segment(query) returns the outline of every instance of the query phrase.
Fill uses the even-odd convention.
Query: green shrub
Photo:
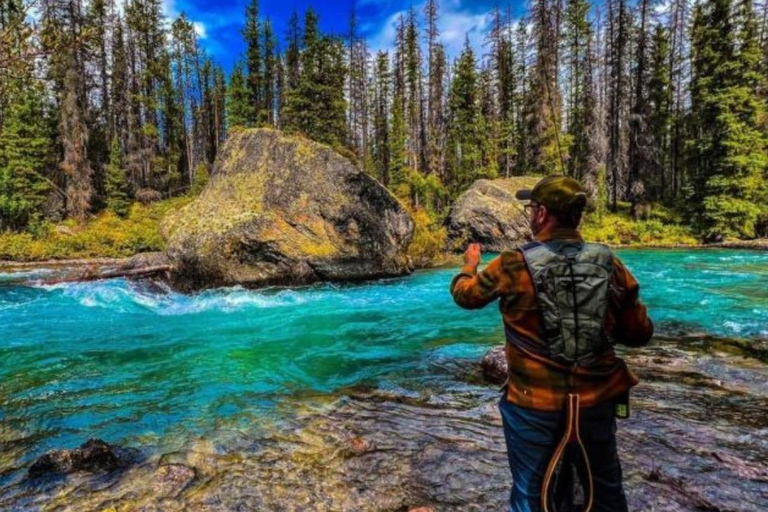
[[[408,254],[417,266],[425,266],[434,263],[444,255],[444,249],[446,244],[447,232],[445,228],[441,225],[437,216],[422,208],[411,211],[414,224],[414,229],[413,238],[408,248]]]
[[[700,242],[697,238],[692,228],[682,225],[679,216],[673,211],[658,205],[654,205],[647,220],[635,220],[629,214],[629,204],[620,203],[617,212],[593,213],[587,214],[582,225],[582,233],[587,240],[615,245],[648,246],[698,245]]]
[[[0,260],[27,261],[37,261],[51,259],[68,259],[105,257],[112,258],[127,257],[140,252],[160,250],[164,249],[164,243],[159,231],[160,221],[169,210],[180,208],[192,199],[185,196],[147,205],[136,203],[130,206],[125,219],[108,210],[101,213],[86,223],[79,225],[74,220],[67,220],[56,224],[42,223],[36,226],[34,233],[28,232],[17,233],[9,232],[0,234]]]

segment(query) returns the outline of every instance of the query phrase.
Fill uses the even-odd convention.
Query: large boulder
[[[403,275],[412,271],[412,265],[405,252],[413,234],[413,222],[396,198],[381,185],[327,146],[269,129],[237,130],[230,136],[217,157],[210,180],[198,198],[163,220],[160,230],[168,243],[167,253],[174,267],[173,282],[182,289],[232,285],[256,286],[304,284],[323,280],[354,280]]]
[[[515,198],[516,191],[522,188],[531,188],[539,181],[539,177],[514,177],[491,180],[482,179],[477,181],[454,202],[446,220],[449,249],[455,251],[463,251],[468,243],[473,242],[481,243],[484,251],[499,252],[513,248],[530,239],[531,235],[528,220],[523,207],[524,203]]]

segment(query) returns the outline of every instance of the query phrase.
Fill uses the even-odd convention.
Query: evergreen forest
[[[0,232],[34,232],[47,223],[68,219],[83,222],[106,210],[124,218],[134,203],[149,203],[198,192],[207,180],[218,151],[230,131],[250,127],[271,127],[331,145],[391,190],[411,208],[441,218],[453,200],[477,179],[531,175],[567,174],[584,182],[597,210],[610,212],[624,206],[639,218],[654,204],[670,209],[704,241],[768,236],[768,2],[759,5],[750,0],[636,0],[531,0],[521,18],[502,5],[487,14],[492,26],[480,50],[467,42],[459,55],[448,55],[439,31],[440,0],[429,0],[400,17],[390,49],[373,52],[360,30],[353,3],[346,34],[323,33],[316,11],[294,12],[285,34],[278,33],[255,0],[243,7],[245,51],[229,74],[204,51],[192,21],[184,14],[167,19],[160,0],[0,0]]]

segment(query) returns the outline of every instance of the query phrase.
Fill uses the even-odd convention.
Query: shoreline
[[[137,455],[123,467],[111,472],[78,473],[63,478],[44,475],[35,480],[27,477],[25,464],[17,461],[15,476],[0,489],[0,507],[56,505],[72,510],[141,509],[147,508],[231,510],[237,508],[276,509],[319,497],[332,509],[373,510],[418,510],[421,505],[437,510],[494,510],[507,499],[510,484],[495,385],[483,375],[480,360],[460,358],[436,363],[428,369],[438,379],[400,391],[362,384],[339,388],[333,392],[286,397],[286,409],[294,412],[245,431],[226,422],[170,450],[164,445],[108,440]],[[708,336],[659,337],[655,345],[623,351],[622,356],[642,380],[633,393],[634,414],[620,423],[617,434],[627,496],[632,510],[650,505],[673,507],[664,510],[754,510],[765,474],[760,465],[759,429],[765,424],[757,414],[765,397],[759,382],[765,367],[756,366],[742,344]],[[715,406],[719,422],[708,422],[712,395],[719,399]],[[733,371],[746,372],[751,378],[733,378]],[[30,492],[19,491],[34,480],[36,487]],[[687,467],[698,469],[680,477]],[[718,444],[716,440],[725,438],[731,442]],[[738,404],[727,401],[739,396]],[[457,500],[456,489],[463,491]]]
[[[11,272],[15,270],[25,270],[73,268],[92,267],[97,266],[103,269],[109,267],[121,267],[128,264],[134,259],[143,255],[157,254],[156,250],[151,252],[140,252],[128,257],[118,258],[99,257],[95,258],[53,259],[35,261],[31,260],[0,260],[0,272]],[[693,250],[708,249],[729,249],[759,251],[768,251],[768,239],[758,239],[754,240],[739,240],[710,244],[687,245],[683,244],[652,244],[642,245],[622,244],[618,245],[606,244],[613,249],[689,249]],[[437,259],[427,263],[420,261],[415,266],[416,270],[443,268],[461,264],[461,253],[444,253]]]

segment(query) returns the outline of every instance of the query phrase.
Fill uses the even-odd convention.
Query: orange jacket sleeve
[[[487,265],[484,270],[478,273],[476,268],[468,265],[463,266],[460,273],[454,277],[451,283],[451,293],[456,304],[466,309],[477,309],[485,306],[499,297],[499,288],[502,278],[503,271],[501,261],[501,256],[497,256]]]
[[[635,278],[618,258],[614,256],[614,270],[611,303],[615,313],[615,323],[612,334],[616,342],[629,346],[636,347],[647,345],[652,337],[654,329],[653,324],[647,313],[647,308],[641,301],[639,297],[639,284]]]

